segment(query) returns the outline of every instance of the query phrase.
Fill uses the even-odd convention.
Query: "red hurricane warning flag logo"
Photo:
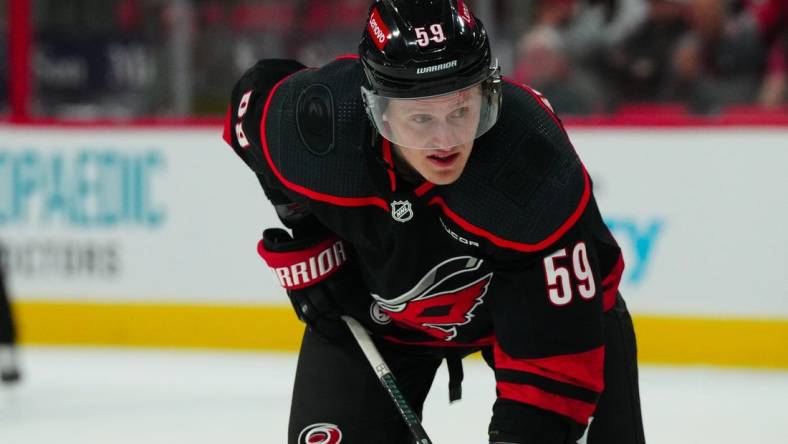
[[[465,22],[471,27],[474,27],[475,21],[469,9],[462,0],[458,0],[458,8],[460,12],[460,15]]]
[[[467,324],[473,319],[475,308],[482,303],[494,273],[488,273],[480,277],[477,272],[484,261],[470,256],[458,256],[442,262],[428,271],[413,288],[401,295],[392,299],[385,299],[375,294],[371,294],[382,308],[394,321],[423,331],[436,338],[449,342],[457,336],[457,327]]]
[[[298,444],[340,444],[343,435],[337,425],[328,423],[318,423],[307,426],[299,433]]]

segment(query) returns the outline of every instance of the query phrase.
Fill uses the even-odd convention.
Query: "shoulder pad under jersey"
[[[259,150],[259,125],[262,108],[265,99],[275,85],[285,78],[306,67],[297,61],[286,59],[262,59],[246,71],[234,86],[224,128],[223,138],[252,170],[258,173],[265,171],[266,166]]]
[[[545,99],[537,92],[527,87],[507,81],[504,85],[502,110],[498,122],[489,132],[477,140],[466,169],[458,181],[447,187],[442,187],[429,203],[440,205],[445,214],[465,230],[488,240],[499,247],[525,252],[538,251],[548,247],[570,229],[582,214],[590,199],[591,185],[589,177],[568,138],[560,122]]]
[[[364,151],[370,143],[372,134],[363,106],[360,91],[363,73],[357,60],[353,58],[341,58],[320,68],[300,71],[285,79],[274,87],[263,108],[261,124],[261,149],[270,169],[287,190],[314,200],[345,206],[377,205],[387,207],[386,202],[375,196],[375,189],[367,169]]]

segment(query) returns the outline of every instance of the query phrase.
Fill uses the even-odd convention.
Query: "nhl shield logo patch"
[[[391,206],[391,214],[393,219],[399,222],[406,222],[412,219],[413,215],[412,207],[410,202],[406,200],[402,201],[392,201]]]

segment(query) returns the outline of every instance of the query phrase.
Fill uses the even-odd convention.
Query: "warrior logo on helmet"
[[[394,322],[423,331],[431,336],[444,341],[451,341],[458,335],[457,327],[470,323],[474,316],[474,310],[483,302],[494,273],[479,274],[483,261],[470,256],[459,256],[441,262],[426,273],[412,289],[397,297],[390,299],[385,299],[375,294],[371,294],[381,308]]]

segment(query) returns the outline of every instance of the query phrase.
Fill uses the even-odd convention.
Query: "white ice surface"
[[[287,354],[232,353],[104,349],[28,347],[20,350],[24,369],[24,383],[12,388],[0,386],[0,444],[131,444],[284,443],[295,356]],[[665,367],[642,366],[641,371],[641,390],[647,439],[650,444],[699,444],[788,443],[788,372],[730,370],[709,368]],[[464,400],[451,406],[447,404],[446,371],[442,367],[425,408],[425,427],[437,444],[460,443],[486,443],[486,427],[494,394],[492,374],[481,361],[465,361]]]

